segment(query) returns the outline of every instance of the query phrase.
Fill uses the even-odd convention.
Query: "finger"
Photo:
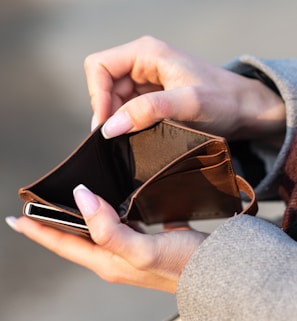
[[[119,216],[110,205],[101,198],[95,195],[83,185],[79,185],[74,190],[74,198],[88,226],[93,241],[101,247],[110,252],[123,258],[134,266],[145,266],[151,262],[155,256],[154,248],[155,244],[154,239],[149,235],[142,234],[135,231],[132,228],[125,224],[121,223]]]
[[[111,94],[115,81],[129,75],[136,85],[152,84],[158,86],[162,85],[162,79],[163,72],[159,72],[160,64],[164,68],[161,57],[168,57],[170,50],[167,44],[152,37],[143,37],[132,42],[90,55],[86,58],[84,64],[88,88],[91,99],[91,103],[93,110],[97,115],[99,124],[105,121],[111,113],[110,111],[112,99]]]
[[[131,100],[122,106],[114,115],[109,118],[102,128],[102,132],[105,138],[111,138],[128,132],[140,130],[146,128],[159,121],[165,118],[169,118],[179,121],[186,121],[196,120],[200,112],[201,101],[204,99],[197,87],[190,86],[169,90],[171,91],[161,91],[149,93],[139,96]],[[206,119],[201,119],[201,121],[209,121]],[[187,105],[185,109],[185,101]]]
[[[132,43],[115,47],[111,49],[90,55],[86,58],[84,64],[87,81],[87,84],[93,110],[96,114],[99,123],[104,122],[111,114],[112,94],[115,80],[120,79],[131,73],[131,71],[136,57],[136,52]]]
[[[25,235],[32,240],[38,243],[51,251],[64,258],[73,262],[84,266],[91,269],[94,265],[95,258],[93,258],[94,250],[94,243],[87,238],[72,234],[64,232],[55,228],[49,227],[31,219],[24,217],[20,217],[16,222],[17,231]]]
[[[118,109],[126,102],[130,99],[134,97],[135,97],[134,87],[134,83],[128,75],[118,80],[114,81],[114,83],[111,95],[111,100],[112,98],[110,109],[112,115],[117,109]]]
[[[112,114],[124,104],[133,98],[146,93],[157,91],[162,89],[162,87],[152,84],[148,83],[142,84],[137,84],[133,81],[129,75],[127,75],[118,80],[114,81],[112,92],[112,96],[111,111]]]
[[[120,80],[115,82],[114,86],[113,91],[110,96],[111,101],[110,106],[110,115],[114,114],[122,105],[131,99],[136,98],[137,96],[151,92],[158,91],[162,90],[162,87],[150,84],[136,85],[134,86],[129,76],[127,76]],[[92,131],[100,124],[98,119],[105,121],[104,117],[98,117],[98,112],[93,114],[91,122],[91,129]]]
[[[87,82],[91,103],[92,108],[95,115],[99,124],[103,123],[111,114],[110,108],[111,104],[112,98],[111,94],[113,86],[113,81],[112,77],[109,73],[103,66],[95,64],[93,61],[90,65],[94,65],[93,68],[89,68],[85,67],[87,76]]]
[[[20,217],[15,223],[18,232],[22,233],[32,240],[63,258],[85,267],[97,273],[100,277],[109,282],[132,283],[133,281],[129,279],[131,272],[131,268],[127,262],[103,248],[96,245],[89,239],[79,236],[63,232],[55,228],[53,228],[32,220],[25,217]],[[134,280],[135,285],[138,284]]]

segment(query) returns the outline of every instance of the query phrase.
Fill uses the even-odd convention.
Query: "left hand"
[[[94,112],[93,125],[107,121],[102,128],[103,135],[108,139],[125,133],[144,129],[165,118],[185,123],[191,127],[225,137],[231,140],[261,138],[266,137],[270,139],[272,135],[284,132],[286,115],[283,99],[258,80],[248,78],[210,64],[191,56],[176,49],[166,43],[152,37],[142,37],[126,44],[89,55],[85,61],[85,67],[92,108]]]
[[[166,232],[153,235],[144,234],[136,231],[127,225],[120,222],[119,217],[112,207],[100,197],[95,195],[85,187],[81,185],[74,190],[75,200],[89,228],[91,239],[67,233],[41,224],[28,218],[10,219],[9,225],[19,232],[64,258],[81,265],[93,271],[105,280],[114,283],[128,284],[175,293],[179,277],[184,267],[194,252],[207,236],[207,234],[192,230],[185,224],[166,224]]]

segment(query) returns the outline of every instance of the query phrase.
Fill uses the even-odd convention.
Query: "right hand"
[[[169,118],[178,121],[185,122],[192,127],[215,134],[224,136],[229,139],[250,138],[277,133],[283,130],[285,126],[285,108],[282,99],[260,82],[256,80],[249,79],[219,67],[214,66],[181,52],[165,43],[151,37],[145,37],[117,47],[88,56],[85,61],[85,67],[89,92],[94,113],[95,124],[102,123],[109,119],[103,128],[103,133],[107,139],[124,133],[143,129],[165,118]]]
[[[62,231],[42,224],[25,217],[9,219],[11,227],[60,256],[93,271],[103,279],[113,283],[127,284],[175,293],[180,275],[188,261],[196,250],[208,236],[208,234],[190,229],[186,224],[167,224],[163,232],[150,235],[138,232],[127,225],[120,222],[119,216],[107,202],[81,185],[75,189],[74,196],[78,206],[89,228],[91,239]]]

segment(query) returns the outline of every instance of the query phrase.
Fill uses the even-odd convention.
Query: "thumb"
[[[85,220],[89,228],[90,233],[93,240],[100,245],[101,245],[107,242],[105,239],[108,234],[112,232],[111,230],[116,229],[120,222],[119,217],[112,207],[106,202],[98,196],[92,193],[87,187],[82,184],[80,184],[73,190],[73,194],[77,205]]]
[[[76,187],[73,192],[75,200],[88,226],[92,240],[97,244],[103,248],[128,259],[135,257],[139,250],[139,244],[143,244],[145,236],[135,231],[125,224],[121,223],[120,218],[113,208],[113,207],[100,197],[92,193],[88,188],[81,184]]]
[[[195,118],[199,112],[199,99],[194,86],[182,87],[170,90],[153,92],[141,95],[129,101],[125,104],[114,114],[108,119],[102,128],[102,133],[105,138],[111,138],[125,133],[144,129],[165,118],[170,118],[179,121],[184,121]],[[185,100],[187,102],[187,106],[185,109]]]

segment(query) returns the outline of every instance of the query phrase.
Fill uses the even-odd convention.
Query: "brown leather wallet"
[[[88,234],[88,230],[76,205],[73,196],[73,190],[78,184],[83,184],[110,203],[117,212],[123,222],[130,220],[138,220],[147,224],[229,217],[237,213],[247,213],[255,216],[257,209],[257,204],[253,190],[245,180],[234,173],[228,145],[224,138],[208,134],[170,121],[165,120],[149,128],[138,132],[126,134],[110,139],[105,139],[102,135],[100,126],[90,134],[74,152],[55,168],[41,178],[29,185],[18,190],[20,197],[26,202],[23,213],[32,218],[63,229]],[[250,197],[250,202],[244,210],[242,207],[241,191]]]

